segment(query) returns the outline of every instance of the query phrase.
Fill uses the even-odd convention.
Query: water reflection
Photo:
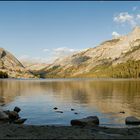
[[[62,106],[65,104],[70,104],[75,106],[78,105],[82,108],[83,107],[88,108],[88,111],[95,112],[95,110],[98,112],[109,115],[112,119],[113,116],[120,116],[119,111],[125,110],[126,113],[125,113],[123,117],[130,115],[134,115],[138,117],[140,117],[140,106],[139,102],[140,98],[140,81],[138,80],[90,80],[85,80],[51,80],[46,81],[44,80],[35,80],[37,81],[29,80],[0,80],[0,102],[2,103],[9,104],[13,102],[16,102],[16,97],[22,98],[26,97],[25,101],[31,97],[32,99],[36,97],[42,97],[47,98],[48,103],[51,99],[51,103],[54,103],[59,102]],[[34,101],[31,100],[31,104],[34,104]],[[27,103],[28,107],[30,107],[31,106]]]

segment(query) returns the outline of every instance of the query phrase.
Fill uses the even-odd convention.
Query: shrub
[[[8,74],[5,72],[0,71],[0,78],[8,78]]]

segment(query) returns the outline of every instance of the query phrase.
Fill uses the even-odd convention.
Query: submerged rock
[[[71,124],[72,126],[79,125],[77,126],[82,126],[91,125],[89,126],[94,125],[99,125],[99,120],[97,116],[90,116],[85,118],[79,119],[71,120]]]
[[[72,108],[71,111],[72,111],[76,110]]]
[[[139,125],[140,123],[140,119],[137,118],[133,116],[130,116],[126,118],[125,121],[126,124],[137,125]]]
[[[55,111],[58,113],[63,113],[63,111]]]
[[[77,115],[78,113],[77,112],[73,113]]]
[[[22,124],[28,119],[20,119],[20,118],[16,120],[12,123],[18,124]]]
[[[21,110],[20,108],[16,106],[14,109],[15,112],[19,113]]]

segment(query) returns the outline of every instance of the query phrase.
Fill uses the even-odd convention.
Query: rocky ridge
[[[15,78],[34,78],[34,75],[23,66],[12,54],[2,48],[0,48],[0,71],[5,72],[8,74],[8,77]]]
[[[139,61],[140,59],[140,27],[135,27],[132,32],[127,35],[119,37],[118,38],[106,41],[97,46],[93,48],[90,48],[85,51],[80,52],[75,54],[71,56],[66,57],[63,59],[57,59],[53,64],[48,66],[44,71],[40,72],[44,77],[76,77],[87,76],[87,75],[87,73],[93,73],[90,75],[88,75],[90,77],[94,77],[94,73],[98,71],[96,70],[100,71],[100,69],[93,70],[97,67],[102,66],[117,66],[118,64],[125,63],[130,60],[133,61]]]

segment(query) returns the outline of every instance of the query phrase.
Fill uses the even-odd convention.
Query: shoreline
[[[62,80],[67,81],[78,80],[76,81],[83,80],[90,80],[97,81],[95,80],[99,81],[97,80],[110,81],[115,81],[113,80],[118,81],[126,81],[131,80],[131,81],[135,80],[136,81],[140,81],[140,78],[115,78],[107,77],[105,78],[101,77],[95,78],[97,77],[84,77],[86,78],[83,77],[79,78],[81,77],[76,77],[78,78],[74,77],[69,78],[71,77],[66,78],[68,77],[64,78],[63,77],[61,78],[0,78],[0,80],[6,80],[4,81],[9,80],[17,80],[18,81],[19,80],[24,81],[28,80],[29,81],[41,81],[39,80],[44,81],[58,81],[56,80],[61,81]]]
[[[46,125],[37,125],[39,126],[31,125],[26,125],[8,124],[1,124],[0,127],[0,139],[139,139],[140,137],[140,127],[126,128],[113,128],[97,126],[88,126],[84,127],[76,126],[64,126]]]

